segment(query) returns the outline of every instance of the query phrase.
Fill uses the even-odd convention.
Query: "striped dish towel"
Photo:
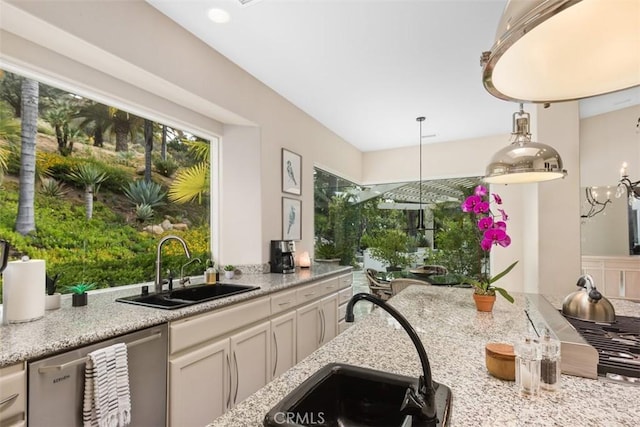
[[[85,368],[85,383],[83,407],[83,421],[84,427],[123,427],[129,425],[131,421],[131,409],[127,354],[127,348],[125,344],[120,343],[89,353]]]

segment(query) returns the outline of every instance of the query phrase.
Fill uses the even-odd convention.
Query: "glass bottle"
[[[206,263],[206,269],[204,275],[204,279],[206,284],[214,284],[218,281],[217,275],[217,271],[215,268],[213,261],[209,258]]]
[[[560,342],[552,337],[549,330],[547,329],[540,343],[541,351],[541,388],[545,390],[554,391],[558,390],[560,387],[560,378],[561,368],[560,364],[561,360],[561,349]]]
[[[539,343],[535,340],[527,337],[515,347],[516,359],[516,385],[520,394],[533,396],[538,395],[540,388],[540,370],[541,356]]]

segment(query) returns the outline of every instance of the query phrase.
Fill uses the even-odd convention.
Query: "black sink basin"
[[[391,427],[436,425],[445,426],[449,421],[451,402],[451,392],[448,387],[438,383],[434,383],[436,390],[436,404],[439,423],[435,424],[428,424],[404,414],[400,410],[408,387],[417,385],[418,379],[349,365],[333,363],[325,366],[315,373],[277,404],[265,417],[263,423],[264,427],[292,427],[317,425],[346,427],[367,426]]]
[[[164,309],[176,309],[237,294],[254,290],[260,288],[255,286],[224,284],[218,284],[214,285],[206,285],[194,286],[156,294],[139,295],[115,299],[115,301]]]

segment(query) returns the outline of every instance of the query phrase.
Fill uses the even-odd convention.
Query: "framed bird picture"
[[[282,240],[301,240],[301,200],[284,197],[282,199]]]
[[[301,155],[292,152],[282,147],[282,192],[297,195],[301,195],[301,182],[302,160]]]

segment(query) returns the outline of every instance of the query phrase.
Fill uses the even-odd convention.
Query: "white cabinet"
[[[337,335],[338,313],[338,297],[336,293],[320,300],[321,330],[320,345],[323,345],[331,340]]]
[[[231,351],[232,386],[231,406],[241,402],[270,381],[271,377],[270,322],[266,321],[230,337]]]
[[[272,345],[271,359],[273,367],[272,370],[272,378],[277,377],[291,367],[296,364],[296,335],[297,327],[295,311],[291,311],[283,315],[279,316],[271,321]]]
[[[210,312],[171,322],[169,340],[170,353],[169,362],[169,422],[171,426],[204,426],[264,386],[273,378],[278,376],[338,334],[339,330],[338,322],[343,315],[343,309],[350,293],[351,274],[326,278]]]
[[[336,293],[317,301],[306,305],[296,310],[297,330],[297,339],[296,345],[298,362],[305,358],[319,347],[333,338],[337,335],[338,327],[338,295]]]
[[[169,396],[169,426],[204,426],[225,412],[230,405],[231,374],[230,363],[230,344],[227,340],[210,344],[179,357],[173,358],[169,361],[169,373],[171,381]]]
[[[298,363],[320,346],[320,329],[321,325],[320,312],[320,307],[318,301],[304,306],[296,310],[297,331],[296,340],[296,345],[297,361]]]
[[[0,369],[0,426],[15,427],[26,425],[26,404],[27,398],[26,394],[27,386],[26,384],[27,380],[24,362],[19,364],[11,365]]]

